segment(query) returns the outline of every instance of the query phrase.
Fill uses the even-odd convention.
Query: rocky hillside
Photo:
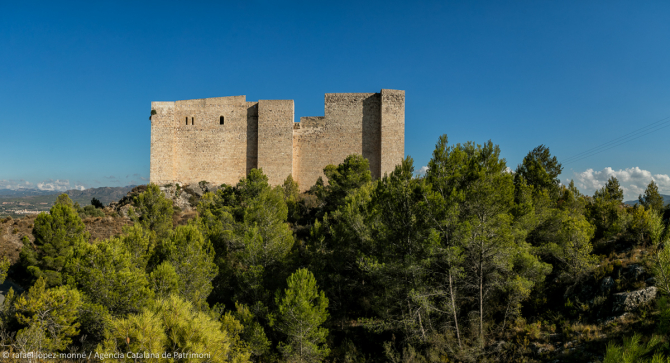
[[[612,243],[604,243],[596,245],[596,251],[602,260],[593,272],[574,281],[567,283],[557,279],[546,282],[546,286],[526,303],[526,318],[515,322],[514,333],[500,344],[515,352],[527,362],[601,362],[608,343],[615,342],[620,344],[623,337],[631,335],[636,332],[645,335],[650,335],[654,333],[658,318],[654,303],[658,292],[655,281],[650,272],[653,247],[622,240]],[[533,310],[532,305],[539,299],[539,304],[561,314]]]
[[[69,195],[72,200],[78,202],[82,205],[86,205],[90,204],[91,199],[95,198],[102,202],[104,205],[108,205],[109,203],[118,201],[136,186],[131,184],[130,186],[120,187],[109,187],[91,188],[83,190],[69,190],[64,193]]]

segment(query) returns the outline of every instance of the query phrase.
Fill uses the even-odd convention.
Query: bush
[[[91,203],[92,206],[97,209],[102,209],[104,206],[102,202],[101,202],[96,198],[92,198]]]
[[[83,213],[80,212],[80,216],[83,218],[88,217],[103,217],[105,216],[104,212],[92,205],[88,205],[82,209]]]

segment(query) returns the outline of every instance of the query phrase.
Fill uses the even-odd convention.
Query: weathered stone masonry
[[[156,111],[151,120],[151,154],[150,181],[159,185],[178,182],[188,184],[204,181],[234,185],[253,168],[262,168],[272,186],[281,184],[291,173],[302,191],[309,189],[323,173],[323,168],[329,164],[340,164],[348,154],[359,153],[369,160],[373,178],[378,178],[391,171],[404,158],[404,91],[383,89],[380,93],[344,93],[326,94],[324,117],[301,117],[299,122],[294,122],[294,100],[262,100],[247,103],[245,96],[222,97],[170,102],[152,102],[152,110]]]

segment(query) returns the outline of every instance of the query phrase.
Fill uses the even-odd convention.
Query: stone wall
[[[157,113],[151,117],[151,139],[150,178],[151,182],[158,184],[164,184],[172,182],[175,178],[173,173],[174,151],[174,102],[152,102],[151,107]]]
[[[293,153],[292,137],[293,135],[294,104],[293,100],[260,100],[258,103],[258,168],[262,169],[267,176],[271,185],[277,185],[282,184],[287,177],[292,173]]]
[[[381,158],[381,166],[380,177],[387,173],[391,173],[397,165],[401,163],[405,155],[404,151],[405,131],[405,92],[401,90],[390,90],[382,89],[381,94],[381,133],[380,137],[381,145],[381,149],[379,154]]]
[[[152,118],[151,149],[151,182],[161,184],[179,182],[189,184],[204,180],[217,184],[224,183],[234,185],[253,168],[262,168],[271,185],[280,185],[290,173],[299,184],[302,191],[309,189],[323,173],[323,168],[329,164],[340,164],[349,154],[359,153],[369,160],[373,178],[378,178],[391,171],[404,158],[404,91],[382,90],[381,93],[338,93],[325,95],[324,116],[314,117],[302,117],[299,122],[294,122],[294,104],[292,100],[261,100],[257,102],[246,102],[245,96],[224,97],[172,102],[152,102],[152,109],[157,111]],[[224,125],[219,123],[223,115]]]
[[[325,94],[324,117],[303,117],[294,130],[294,150],[295,154],[294,169],[294,176],[303,191],[309,189],[320,176],[326,180],[322,169],[327,165],[332,164],[336,165],[342,162],[348,155],[356,153],[364,156],[369,160],[373,177],[378,179],[380,168],[380,123],[381,119],[380,110],[380,93],[341,93],[337,94]]]

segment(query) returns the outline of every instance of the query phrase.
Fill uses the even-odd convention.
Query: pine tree
[[[609,237],[613,236],[623,231],[622,218],[623,214],[621,205],[624,197],[623,191],[616,177],[612,176],[602,188],[595,191],[592,202],[587,209],[587,217],[596,227],[595,238]]]
[[[371,175],[369,161],[359,154],[353,154],[346,157],[344,161],[338,165],[329,165],[324,168],[324,173],[328,180],[328,185],[324,187],[321,193],[321,197],[325,204],[322,212],[330,212],[334,210],[343,203],[346,196],[371,181]]]
[[[173,226],[173,219],[172,221],[173,212],[172,201],[166,198],[163,193],[157,185],[150,183],[145,191],[134,197],[133,205],[136,208],[131,216],[135,221],[139,223],[142,227],[155,233],[157,237],[162,238],[168,236]]]
[[[61,285],[65,282],[62,275],[68,261],[73,255],[74,249],[78,244],[87,243],[89,236],[82,221],[74,207],[72,201],[65,193],[58,197],[57,201],[48,213],[40,213],[34,223],[33,234],[35,238],[34,246],[24,242],[24,246],[21,252],[21,263],[35,280],[41,277],[45,278],[47,286],[56,286]]]
[[[429,211],[424,200],[427,190],[426,180],[414,178],[413,159],[407,156],[391,174],[386,176],[379,181],[372,197],[372,204],[378,216],[378,223],[372,233],[376,243],[373,255],[368,258],[364,267],[369,273],[375,283],[385,288],[376,291],[374,300],[375,310],[385,324],[406,334],[411,340],[426,341],[431,323],[431,314],[435,313],[433,297],[429,264],[438,247],[439,237],[429,221]],[[368,327],[374,326],[377,322],[368,322]]]
[[[146,271],[135,264],[131,254],[120,238],[114,238],[95,244],[81,244],[75,250],[73,258],[69,261],[67,271],[71,281],[95,303],[99,304],[107,308],[112,315],[120,316],[138,312],[153,299],[154,292],[150,289]]]
[[[643,195],[640,195],[638,199],[639,203],[648,209],[654,210],[655,212],[660,213],[664,210],[665,203],[663,198],[658,191],[658,186],[653,179],[648,185]]]
[[[192,362],[204,360],[201,358],[188,356],[192,354],[209,354],[205,361],[219,363],[248,363],[250,354],[245,345],[230,346],[234,341],[222,324],[210,315],[202,311],[188,301],[174,295],[167,298],[161,299],[151,306],[144,309],[141,313],[129,315],[125,318],[114,319],[103,343],[96,350],[100,353],[116,353],[137,352],[182,354],[175,357],[174,361]],[[159,362],[166,361],[160,357],[153,359],[142,359],[142,361]]]
[[[288,211],[288,219],[293,222],[297,222],[300,217],[300,191],[298,183],[294,179],[290,173],[282,185],[282,189],[284,193],[284,199],[287,205]]]
[[[329,354],[330,350],[325,344],[328,330],[320,326],[328,319],[328,300],[323,292],[319,290],[313,275],[308,269],[299,269],[287,279],[287,287],[281,295],[278,291],[275,299],[278,307],[277,313],[271,316],[271,325],[279,332],[286,336],[286,340],[279,343],[278,348],[287,360],[293,362],[319,362]]]
[[[76,320],[81,302],[81,296],[77,290],[64,286],[47,289],[47,284],[45,278],[39,278],[27,293],[18,297],[14,305],[18,322],[26,327],[18,332],[16,340],[25,346],[40,350],[64,350],[71,342],[71,338],[78,333],[79,324]]]
[[[162,260],[171,264],[179,279],[179,295],[199,308],[204,308],[207,304],[206,300],[212,290],[212,281],[219,271],[214,261],[215,253],[210,241],[205,239],[195,225],[177,227],[171,237],[163,242],[158,249]]]
[[[458,217],[459,207],[458,203],[462,201],[463,194],[454,188],[455,182],[459,175],[456,171],[458,167],[458,157],[454,157],[453,152],[457,153],[461,150],[449,148],[447,135],[441,135],[433,152],[433,156],[429,162],[426,178],[432,189],[427,198],[429,207],[430,222],[433,227],[439,233],[440,243],[437,254],[439,257],[434,260],[436,275],[442,286],[436,291],[443,291],[445,296],[448,296],[447,306],[449,306],[459,348],[463,348],[459,323],[457,302],[459,298],[458,294],[457,281],[463,277],[463,249],[456,237],[458,226]]]
[[[520,177],[525,179],[527,185],[533,188],[535,192],[546,190],[553,200],[557,200],[559,193],[559,189],[560,182],[558,177],[564,169],[555,156],[551,156],[549,148],[543,145],[540,145],[529,152],[523,160],[522,164],[518,165],[515,175],[515,185],[518,185]]]

